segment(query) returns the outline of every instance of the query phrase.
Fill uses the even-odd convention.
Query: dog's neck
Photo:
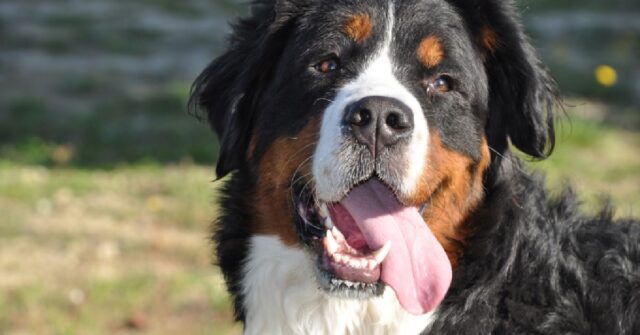
[[[314,265],[310,258],[303,250],[287,247],[276,237],[256,236],[251,239],[250,249],[244,268],[244,278],[242,282],[242,303],[245,314],[245,334],[339,334],[420,334],[434,319],[433,313],[420,316],[411,315],[401,308],[392,290],[387,287],[382,296],[364,300],[345,299],[329,296],[319,288],[316,282]]]

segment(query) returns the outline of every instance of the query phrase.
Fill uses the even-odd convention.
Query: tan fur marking
[[[250,160],[251,160],[255,154],[255,153],[257,146],[256,136],[255,132],[253,132],[250,138],[249,145],[248,144],[247,159]]]
[[[267,150],[260,160],[259,172],[256,192],[253,200],[254,212],[253,233],[267,235],[277,235],[286,245],[294,245],[299,242],[293,224],[294,218],[291,214],[295,212],[291,195],[291,185],[292,177],[296,172],[301,176],[309,176],[311,172],[311,159],[307,159],[313,154],[314,146],[309,144],[317,142],[320,126],[319,120],[313,119],[294,137],[285,137],[277,139]]]
[[[471,233],[471,227],[467,227],[465,224],[470,214],[479,204],[483,196],[483,176],[490,163],[490,157],[487,142],[483,139],[481,150],[481,160],[477,162],[467,156],[447,148],[442,143],[440,136],[436,133],[431,133],[427,167],[422,177],[419,189],[410,202],[418,204],[427,202],[427,208],[423,216],[429,227],[443,247],[455,269],[463,252],[463,248],[466,237]]]
[[[348,18],[344,27],[344,31],[350,38],[359,43],[364,42],[370,35],[372,31],[373,25],[371,20],[368,14],[357,14]]]
[[[445,53],[443,46],[441,42],[436,36],[430,35],[423,39],[417,49],[417,55],[418,59],[425,67],[430,68],[434,67],[441,63],[444,58]]]
[[[489,54],[489,55],[493,54],[497,50],[499,46],[499,42],[498,37],[495,31],[492,28],[486,27],[482,31],[481,37],[481,41],[483,48],[484,46],[485,53]]]

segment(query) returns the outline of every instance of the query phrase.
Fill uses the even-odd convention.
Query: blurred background
[[[241,329],[234,324],[222,279],[212,263],[208,226],[217,211],[213,203],[217,183],[213,183],[217,142],[207,127],[188,115],[185,108],[191,82],[213,57],[223,51],[230,18],[248,11],[242,2],[229,0],[0,0],[0,334],[237,334]],[[566,97],[568,118],[560,118],[558,146],[553,158],[529,166],[547,173],[552,192],[557,193],[567,180],[577,187],[586,212],[594,212],[609,193],[619,216],[640,215],[640,2],[633,0],[519,0],[518,4],[528,32],[557,79]]]

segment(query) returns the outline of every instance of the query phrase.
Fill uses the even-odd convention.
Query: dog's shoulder
[[[544,190],[544,178],[519,171],[516,176],[503,183],[498,183],[487,204],[478,214],[479,226],[477,233],[471,240],[446,301],[440,306],[438,318],[431,328],[437,334],[465,333],[472,329],[478,333],[605,334],[632,334],[640,332],[640,223],[636,219],[613,219],[611,206],[606,205],[597,215],[586,215],[581,212],[580,204],[573,192],[567,188],[558,196],[552,197]]]

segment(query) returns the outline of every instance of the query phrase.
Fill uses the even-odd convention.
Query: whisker
[[[316,145],[318,141],[314,141],[304,145],[291,155],[285,163],[285,165],[292,161],[298,154],[304,153],[303,152],[303,151],[312,146]]]
[[[301,169],[313,156],[309,156],[300,163],[296,168],[293,173],[290,181],[290,185],[295,185],[302,177],[303,176],[307,176],[311,174],[313,172],[308,172],[301,176],[297,178]]]

